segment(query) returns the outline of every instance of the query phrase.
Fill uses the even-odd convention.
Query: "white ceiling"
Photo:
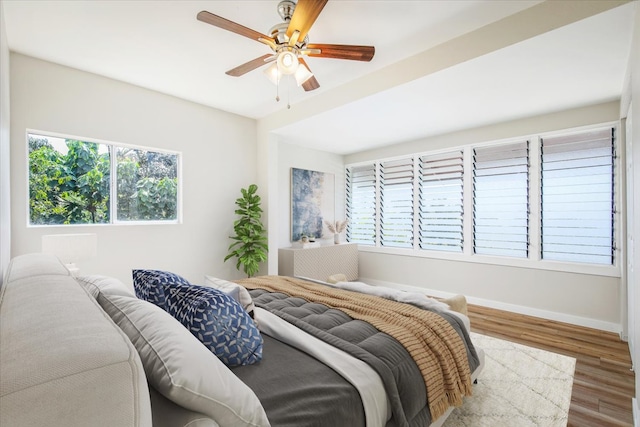
[[[310,43],[360,44],[376,46],[375,58],[370,63],[320,58],[306,59],[322,88],[309,92],[285,83],[279,87],[281,102],[275,102],[276,90],[259,69],[238,78],[228,76],[223,72],[271,51],[267,47],[255,41],[195,20],[197,12],[205,10],[266,34],[279,20],[276,0],[192,1],[100,1],[96,0],[50,1],[3,0],[8,46],[13,51],[113,78],[272,124],[268,128],[289,143],[344,154],[422,137],[621,98],[627,64],[636,1],[491,52],[438,71],[409,77],[413,70],[395,68],[396,85],[384,80],[384,72],[442,44],[541,3],[537,1],[330,0],[309,32]]]

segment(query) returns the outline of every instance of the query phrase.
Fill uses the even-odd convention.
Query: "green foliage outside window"
[[[141,220],[177,220],[177,155],[127,148],[118,148],[117,153],[118,199],[118,220],[122,221]]]
[[[68,139],[53,138],[29,134],[29,195],[30,223],[34,225],[77,224],[96,224],[113,222],[110,208],[112,196],[116,198],[117,220],[122,221],[152,221],[177,219],[177,170],[178,158],[177,154],[162,153],[130,148],[118,148],[111,150],[109,145]],[[117,189],[111,189],[111,155],[114,150],[117,154]]]
[[[30,223],[41,225],[64,224],[108,223],[110,219],[109,196],[110,169],[108,152],[99,153],[99,144],[68,139],[65,141],[67,150],[66,155],[58,150],[45,138],[29,135],[29,165]]]

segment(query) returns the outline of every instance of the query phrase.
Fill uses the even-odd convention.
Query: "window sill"
[[[123,226],[138,226],[167,225],[178,225],[182,224],[181,220],[176,220],[154,221],[149,220],[147,221],[121,221],[106,223],[90,223],[68,224],[27,224],[27,228],[62,228],[85,227],[100,227]]]

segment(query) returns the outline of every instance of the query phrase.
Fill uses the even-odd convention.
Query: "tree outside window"
[[[169,154],[136,149],[118,147],[117,151],[117,191],[118,195],[117,204],[117,220],[122,221],[140,221],[177,220],[177,168],[178,158],[176,154]]]
[[[29,134],[29,219],[31,225],[94,224],[105,224],[120,221],[175,221],[178,217],[178,154],[158,152],[134,148],[117,147],[113,145],[33,134]],[[115,180],[116,184],[112,187],[111,160],[116,157]],[[111,209],[116,209],[117,218],[112,218]]]

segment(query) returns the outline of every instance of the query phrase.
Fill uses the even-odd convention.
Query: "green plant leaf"
[[[240,190],[243,197],[236,199],[235,203],[237,207],[233,212],[240,217],[234,221],[233,226],[235,234],[229,238],[235,241],[228,247],[228,253],[224,259],[225,262],[232,258],[237,258],[236,269],[240,271],[241,268],[248,277],[251,277],[259,271],[260,263],[267,260],[268,254],[268,248],[265,228],[261,221],[263,211],[260,206],[261,198],[256,193],[258,189],[257,185],[251,184],[248,188]]]

